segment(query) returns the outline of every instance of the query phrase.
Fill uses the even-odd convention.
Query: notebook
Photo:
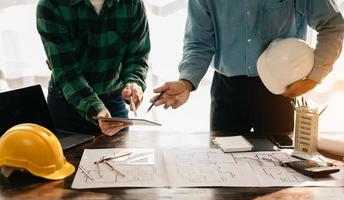
[[[214,138],[213,143],[220,147],[224,152],[233,152],[252,151],[254,147],[247,139],[240,135],[238,136],[219,137],[215,137],[215,140]]]

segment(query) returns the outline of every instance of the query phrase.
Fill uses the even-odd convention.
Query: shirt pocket
[[[260,17],[260,35],[262,40],[270,42],[270,41],[279,37],[283,37],[285,35],[290,31],[292,27],[295,22],[294,0],[264,0],[261,8]]]

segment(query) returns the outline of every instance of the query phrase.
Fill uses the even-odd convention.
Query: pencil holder
[[[314,110],[310,109],[306,106],[296,107],[295,133],[295,135],[294,146],[295,150],[309,153],[313,153],[317,151],[318,133],[318,126],[319,114]]]

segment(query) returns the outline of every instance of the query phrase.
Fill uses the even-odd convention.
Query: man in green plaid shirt
[[[56,128],[87,133],[96,133],[101,131],[107,135],[111,135],[128,126],[128,124],[97,121],[92,118],[96,116],[128,117],[128,112],[125,105],[125,101],[132,100],[137,108],[142,101],[146,75],[148,68],[147,61],[150,48],[149,29],[144,6],[141,0],[40,0],[37,7],[37,28],[43,42],[44,48],[48,58],[47,62],[51,70],[52,74],[48,90],[48,104]]]

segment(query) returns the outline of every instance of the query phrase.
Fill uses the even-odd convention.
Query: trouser
[[[215,71],[211,89],[211,102],[210,125],[212,131],[223,131],[234,134],[249,133],[253,127],[254,132],[261,134],[277,134],[291,132],[293,131],[294,123],[294,111],[289,98],[287,98],[281,95],[275,95],[269,92],[258,77],[249,77],[245,76],[227,77]]]
[[[61,91],[56,87],[52,81],[50,80],[48,90],[48,96],[47,100],[49,109],[55,128],[58,129],[76,132],[80,133],[93,134],[97,134],[102,133],[98,125],[91,122],[82,117],[72,105],[68,103]],[[120,92],[103,95],[99,95],[99,97],[102,101],[111,114],[112,117],[128,117],[128,111],[122,98]]]

